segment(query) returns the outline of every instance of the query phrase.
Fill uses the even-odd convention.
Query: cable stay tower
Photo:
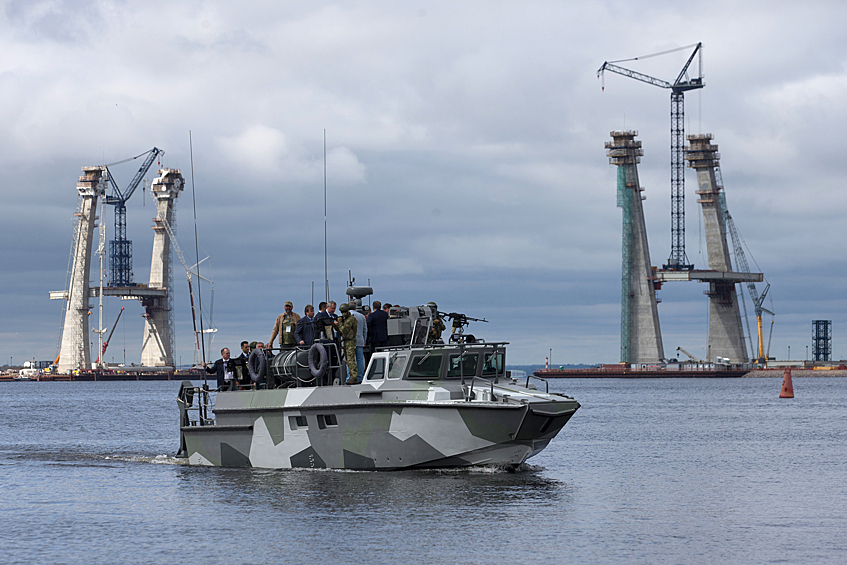
[[[131,158],[105,165],[108,181],[112,188],[112,194],[105,196],[105,204],[115,206],[115,217],[114,240],[110,241],[109,257],[110,261],[110,286],[117,287],[134,286],[132,268],[132,242],[126,238],[126,203],[135,191],[155,160],[165,152],[155,147],[150,150]],[[147,156],[139,169],[125,190],[121,190],[114,179],[109,167],[132,161]]]
[[[671,247],[668,263],[662,267],[667,270],[693,270],[693,265],[689,263],[685,249],[685,206],[684,175],[685,165],[684,154],[685,136],[684,113],[684,92],[703,88],[702,43],[695,44],[629,59],[604,62],[597,72],[599,77],[604,77],[605,70],[649,84],[671,90],[671,107],[670,111],[671,121]],[[619,66],[616,63],[640,60],[663,55],[691,48],[695,48],[674,81],[670,82]],[[689,68],[696,55],[698,59],[698,77],[689,77]]]

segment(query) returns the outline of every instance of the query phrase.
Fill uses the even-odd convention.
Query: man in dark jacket
[[[306,305],[304,313],[304,317],[300,318],[296,325],[295,334],[296,343],[299,345],[311,346],[314,341],[315,333],[313,322],[314,322],[314,307],[311,305]]]
[[[326,309],[315,316],[313,323],[315,328],[315,339],[318,340],[326,338],[333,340],[338,338],[335,321],[339,318],[335,313],[336,307],[335,301],[329,301]]]
[[[236,359],[242,359],[246,363],[247,359],[249,358],[250,350],[248,341],[242,341],[240,345],[241,353]]]
[[[206,372],[210,374],[216,374],[217,380],[217,390],[230,390],[235,382],[235,377],[233,367],[233,362],[230,358],[230,350],[224,347],[221,351],[222,358],[217,360],[212,366],[204,365]]]
[[[389,317],[387,310],[381,309],[382,304],[378,301],[373,301],[374,311],[367,317],[368,331],[368,339],[371,346],[372,350],[378,347],[384,347],[388,345],[388,335],[387,324]]]

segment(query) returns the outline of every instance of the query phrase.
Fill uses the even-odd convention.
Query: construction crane
[[[762,305],[770,287],[768,282],[760,296],[754,282],[750,281],[747,284],[748,292],[750,296],[757,322],[757,362],[760,364],[765,364],[767,360],[767,354],[764,347],[762,313],[767,313],[773,316],[773,312],[763,307]],[[727,209],[724,209],[725,222],[733,243],[736,266],[739,272],[748,273],[750,272],[749,266],[743,248],[742,244],[733,220]],[[746,305],[745,307],[745,319],[746,317]],[[749,328],[748,324],[748,333],[750,333]]]
[[[703,361],[695,357],[687,351],[684,349],[678,346],[677,350],[683,353],[687,356],[688,356],[690,360],[696,363],[703,363]]]
[[[685,137],[684,114],[684,92],[704,87],[702,60],[702,43],[696,44],[629,59],[604,62],[598,71],[598,77],[604,77],[604,72],[609,71],[653,85],[671,90],[671,250],[668,263],[662,267],[667,270],[693,270],[693,265],[689,264],[685,249],[685,238],[684,175],[685,170],[684,151]],[[695,48],[673,83],[618,66],[614,63],[646,59],[690,48]],[[689,78],[688,70],[694,58],[698,53],[698,77]]]
[[[112,336],[113,335],[117,325],[124,310],[124,307],[122,307],[116,319],[112,329],[107,339],[103,342],[101,354],[100,355],[95,362],[95,365],[99,366],[101,359],[105,354]]]
[[[754,282],[748,280],[747,287],[757,321],[757,351],[756,362],[762,365],[766,364],[768,354],[764,347],[762,313],[767,313],[773,316],[773,312],[763,307],[762,305],[770,287],[768,282],[760,296]],[[737,271],[744,273],[751,273],[743,247],[743,243],[726,204],[725,192],[721,191],[719,195],[720,205],[726,228],[732,241]],[[723,187],[722,177],[720,166],[716,163],[715,168],[716,181],[719,187]],[[746,302],[742,301],[745,313],[745,322],[747,319]],[[751,335],[748,321],[748,335]]]
[[[150,150],[132,158],[106,165],[107,177],[113,189],[113,193],[105,197],[105,203],[115,207],[115,223],[114,240],[110,241],[110,256],[111,286],[133,286],[132,273],[132,242],[126,238],[126,203],[133,194],[155,160],[165,152],[155,147]],[[115,181],[109,167],[131,161],[146,156],[142,165],[125,190],[121,190]]]

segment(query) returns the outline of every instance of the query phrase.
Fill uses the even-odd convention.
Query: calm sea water
[[[778,399],[781,379],[640,380],[552,380],[550,388],[576,396],[583,406],[549,447],[517,474],[494,470],[403,472],[276,471],[195,468],[180,464],[172,457],[178,445],[177,382],[65,383],[1,383],[0,394],[0,562],[7,563],[471,563],[837,563],[847,559],[847,378],[795,378],[795,400]]]

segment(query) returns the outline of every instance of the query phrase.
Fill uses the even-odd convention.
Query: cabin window
[[[423,355],[418,355],[412,358],[409,370],[409,378],[422,379],[437,379],[440,374],[443,354],[435,354],[429,352]]]
[[[319,414],[317,417],[318,425],[320,429],[325,429],[329,427],[338,427],[337,417],[333,414]]]
[[[489,376],[502,375],[504,367],[504,354],[501,350],[497,352],[486,354],[483,366],[482,373],[483,376]]]
[[[406,355],[393,355],[389,358],[388,367],[389,365],[388,376],[389,379],[397,379],[402,377],[403,375],[407,359]]]
[[[368,371],[366,375],[366,380],[381,380],[384,378],[385,368],[385,358],[379,357],[381,358],[373,358],[369,366]]]
[[[307,429],[308,427],[306,416],[301,415],[299,416],[290,416],[289,419],[290,427],[292,430],[303,429]]]
[[[447,376],[449,378],[472,377],[476,375],[479,354],[475,353],[465,353],[461,358],[461,365],[460,363],[460,355],[451,355],[450,358]]]

